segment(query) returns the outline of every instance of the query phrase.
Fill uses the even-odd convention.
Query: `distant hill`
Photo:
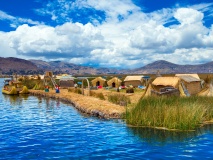
[[[5,74],[11,74],[15,73],[24,75],[25,74],[42,74],[46,71],[53,71],[55,75],[56,74],[65,73],[75,75],[80,75],[84,76],[87,75],[110,74],[155,74],[159,70],[161,74],[165,74],[186,73],[213,73],[213,62],[197,65],[180,65],[169,62],[164,60],[156,61],[140,68],[137,68],[132,70],[126,69],[127,70],[122,70],[110,68],[96,68],[78,65],[71,63],[59,61],[52,61],[48,62],[40,60],[27,60],[16,58],[11,57],[7,58],[1,58],[0,56],[0,73]]]
[[[35,64],[27,60],[11,57],[8,58],[4,58],[0,57],[0,72],[3,74],[11,74],[15,73],[22,74],[33,74],[39,72],[40,70]]]
[[[135,73],[136,74],[154,74],[159,70],[161,74],[165,74],[180,73],[212,73],[213,71],[213,62],[205,63],[206,64],[192,65],[180,65],[172,63],[167,61],[161,60],[158,61],[156,61],[140,68],[138,68],[131,71]]]
[[[98,68],[98,69],[91,67],[89,67],[78,65],[71,63],[59,61],[55,61],[47,62],[40,60],[29,60],[33,63],[39,68],[45,71],[51,70],[52,71],[56,74],[62,73],[66,73],[74,75],[88,75],[105,74],[112,74],[123,73],[122,70],[113,69],[103,68]]]

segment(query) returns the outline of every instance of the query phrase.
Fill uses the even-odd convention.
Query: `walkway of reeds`
[[[93,116],[97,116],[97,117],[109,119],[110,118],[121,118],[123,114],[125,111],[125,107],[114,104],[111,103],[105,100],[101,100],[97,98],[89,96],[85,96],[80,94],[77,94],[72,92],[68,92],[67,89],[62,89],[61,88],[60,93],[55,93],[55,90],[51,90],[51,88],[49,92],[45,92],[42,90],[30,90],[30,94],[39,96],[52,98],[57,99],[68,102],[72,104],[79,110],[84,113],[89,114]]]

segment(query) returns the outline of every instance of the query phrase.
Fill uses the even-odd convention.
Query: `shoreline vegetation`
[[[213,97],[199,97],[195,96],[191,97],[151,97],[143,98],[139,99],[138,103],[128,104],[126,106],[122,106],[118,104],[114,104],[105,99],[107,98],[101,99],[97,97],[89,96],[88,97],[86,91],[84,95],[74,92],[70,92],[66,89],[61,89],[59,93],[55,93],[55,90],[49,90],[49,93],[42,90],[30,90],[30,94],[38,96],[46,97],[50,98],[57,99],[70,103],[81,112],[93,116],[106,119],[125,119],[127,126],[132,127],[146,127],[164,130],[175,131],[193,131],[197,128],[202,126],[206,124],[213,124],[213,106],[212,108],[213,101]],[[112,93],[106,96],[112,96]],[[122,96],[119,93],[118,97]],[[130,99],[128,96],[128,102]]]
[[[111,119],[115,118],[124,119],[127,125],[131,127],[146,127],[160,129],[164,130],[179,131],[191,131],[204,125],[213,123],[213,97],[201,96],[179,97],[172,96],[168,97],[157,97],[153,96],[147,97],[143,97],[144,93],[145,93],[143,89],[134,88],[134,93],[127,93],[125,89],[121,89],[119,93],[114,90],[104,89],[90,90],[90,96],[88,96],[88,90],[84,88],[84,95],[82,95],[81,88],[76,88],[60,89],[60,93],[55,93],[55,89],[50,89],[49,92],[45,92],[42,80],[34,81],[36,80],[22,80],[30,88],[29,90],[32,95],[47,97],[57,99],[73,104],[73,106],[83,113],[85,113],[89,115],[107,119]],[[206,77],[202,77],[208,85],[213,77],[208,76]],[[35,86],[38,86],[39,90],[35,90]]]
[[[141,99],[137,105],[133,108],[131,110],[127,110],[126,122],[129,126],[140,127],[150,127],[160,129],[179,131],[191,131],[196,129],[196,128],[213,122],[213,97],[200,97],[196,96],[190,97],[173,97],[149,97]]]

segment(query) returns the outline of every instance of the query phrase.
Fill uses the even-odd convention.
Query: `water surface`
[[[213,126],[209,125],[199,129],[195,132],[171,132],[158,130],[139,128],[128,128],[123,120],[105,120],[87,116],[80,113],[71,105],[47,98],[44,98],[32,96],[11,96],[0,94],[0,159],[63,159],[67,160],[72,159],[166,159],[170,158],[175,159],[213,159],[213,152],[212,148],[213,144]],[[0,86],[4,83],[0,78]]]

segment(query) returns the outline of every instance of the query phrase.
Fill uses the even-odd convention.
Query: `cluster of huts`
[[[92,87],[95,87],[100,88],[105,87],[118,88],[122,86],[130,86],[135,87],[146,86],[150,77],[148,76],[126,76],[126,77],[123,81],[117,77],[114,77],[108,80],[102,77],[95,77],[91,82]],[[71,77],[66,76],[62,76],[60,79],[60,86],[63,87],[74,87],[75,83],[75,79],[78,79],[70,76]],[[79,78],[80,79],[82,79],[82,77]]]
[[[87,80],[91,87],[97,88],[108,87],[114,88],[125,87],[131,86],[135,88],[146,88],[146,91],[144,95],[145,96],[158,95],[156,96],[167,95],[177,95],[181,96],[200,95],[204,95],[213,96],[213,92],[212,85],[208,85],[208,87],[204,86],[204,81],[199,78],[198,74],[176,74],[175,76],[171,77],[166,77],[159,75],[161,74],[156,74],[156,78],[152,81],[150,81],[150,76],[139,75],[135,76],[127,76],[122,80],[117,77],[112,77],[112,78],[108,80],[102,77],[94,77],[90,82]],[[78,82],[88,77],[82,77],[80,78],[65,74],[61,74],[63,75],[54,76],[54,79],[59,81],[59,84],[61,88],[75,87],[76,84],[80,84],[80,85],[84,82]],[[53,76],[52,72],[46,72],[44,76],[50,77]],[[43,76],[40,76],[41,79],[43,79]]]
[[[74,87],[77,85],[81,85],[83,84],[83,80],[87,79],[88,84],[86,85],[97,89],[98,88],[108,87],[113,88],[126,87],[131,86],[135,88],[136,87],[141,87],[141,86],[145,88],[146,84],[147,85],[150,78],[149,76],[142,76],[144,75],[138,76],[126,76],[124,80],[122,80],[117,77],[113,77],[110,79],[106,79],[102,77],[74,77],[71,75],[66,74],[56,75],[52,75],[54,74],[50,71],[46,71],[44,75],[39,77],[41,78],[39,79],[44,79],[45,83],[48,81],[49,81],[52,83],[56,83],[55,81],[59,82],[60,87],[63,88]],[[91,81],[88,80],[90,79]]]
[[[212,88],[211,84],[207,86],[204,87],[204,80],[201,80],[198,75],[199,74],[177,74],[173,77],[158,77],[152,82],[148,86],[144,96],[151,96],[155,95],[160,96],[165,95],[169,96],[174,95],[181,96],[202,95],[213,96],[212,89],[210,88]]]

